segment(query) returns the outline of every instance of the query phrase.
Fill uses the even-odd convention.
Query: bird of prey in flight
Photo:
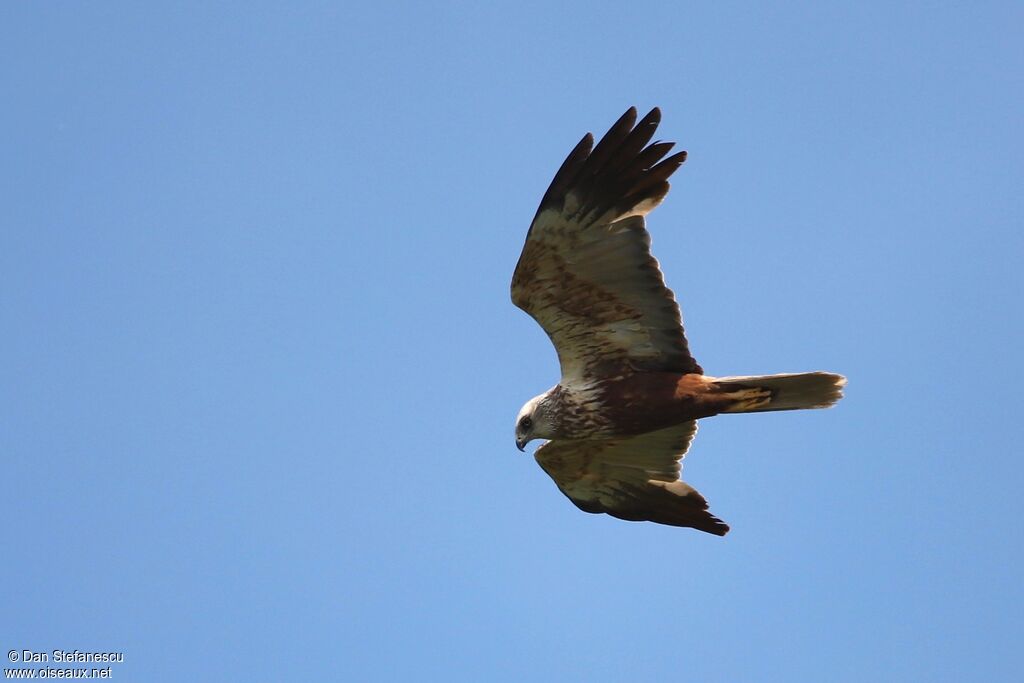
[[[841,398],[845,377],[823,372],[734,377],[708,377],[689,351],[677,303],[650,251],[651,240],[644,219],[669,192],[668,178],[686,160],[686,151],[666,157],[674,143],[650,142],[661,119],[657,107],[637,123],[637,111],[630,107],[595,147],[589,133],[577,144],[556,173],[533,220],[511,282],[512,301],[539,323],[556,347],[562,377],[554,388],[527,401],[516,418],[515,441],[520,451],[532,439],[546,439],[534,457],[561,490],[580,509],[628,520],[644,520],[724,535],[730,527],[710,513],[705,498],[680,479],[681,461],[697,430],[697,419],[724,413],[744,413],[830,407]]]

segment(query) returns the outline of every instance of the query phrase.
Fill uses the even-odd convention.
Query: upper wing
[[[706,500],[693,488],[679,479],[682,459],[697,429],[695,420],[638,436],[603,440],[569,440],[548,442],[538,449],[535,456],[539,464],[552,478],[563,493],[579,508],[590,513],[607,513],[618,518],[633,521],[646,520],[673,526],[691,527],[717,535],[725,535],[730,527],[709,512]]]
[[[668,177],[685,161],[685,151],[661,160],[673,145],[663,141],[648,145],[661,118],[657,107],[635,126],[636,109],[630,108],[591,151],[593,137],[588,133],[564,161],[543,198],[530,230],[511,283],[512,301],[538,321],[551,338],[558,352],[564,384],[594,374],[618,374],[632,370],[658,370],[684,373],[703,372],[689,352],[678,307],[651,252],[644,216],[660,203],[669,190]]]

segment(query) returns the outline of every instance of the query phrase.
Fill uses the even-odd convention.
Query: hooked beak
[[[517,436],[515,442],[518,449],[522,452],[526,451],[525,450],[526,441]]]

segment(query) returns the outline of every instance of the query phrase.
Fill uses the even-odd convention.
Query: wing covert
[[[651,521],[662,524],[694,528],[717,535],[725,535],[730,527],[709,512],[707,502],[695,489],[679,479],[681,461],[689,447],[697,428],[695,420],[638,436],[603,440],[566,440],[547,442],[536,451],[535,458],[563,493],[580,509],[590,513],[606,513],[618,518],[631,521]]]

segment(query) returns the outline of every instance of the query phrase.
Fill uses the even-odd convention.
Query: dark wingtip
[[[718,524],[706,528],[698,529],[723,538],[730,530],[730,527],[725,523],[720,520],[717,520]]]
[[[616,139],[625,135],[633,128],[636,122],[637,114],[637,109],[632,105],[609,129],[604,138],[605,139],[609,138]]]
[[[637,126],[646,125],[652,125],[656,127],[661,121],[661,111],[659,107],[655,107],[650,110],[640,122]]]
[[[674,144],[667,142],[650,143],[661,121],[661,109],[655,106],[637,124],[637,108],[631,105],[599,140],[588,133],[564,161],[542,199],[538,213],[549,207],[559,207],[569,192],[577,193],[580,203],[576,212],[585,220],[609,211],[624,215],[645,201],[656,205],[668,190],[667,179],[686,159],[686,151],[662,159],[671,149]]]

